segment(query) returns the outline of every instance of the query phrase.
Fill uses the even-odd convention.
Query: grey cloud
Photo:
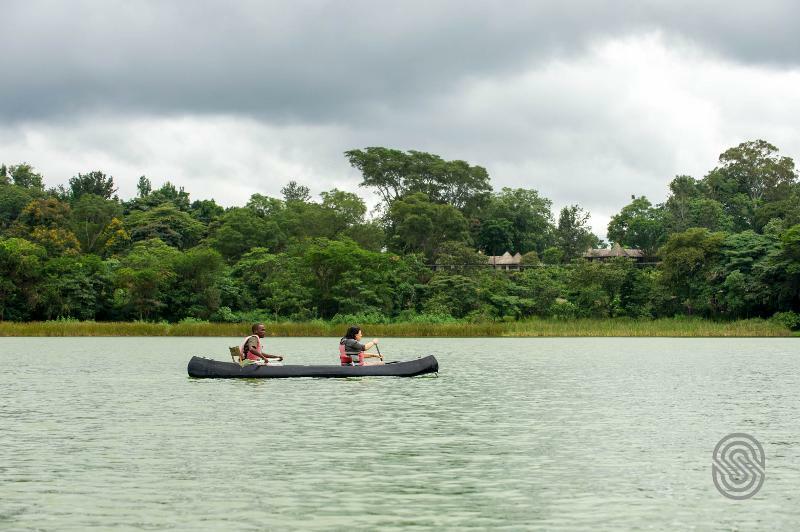
[[[472,1],[406,2],[330,1],[268,3],[255,1],[221,2],[94,1],[58,2],[12,0],[3,4],[4,31],[0,51],[0,119],[12,121],[36,118],[68,118],[76,113],[101,110],[123,113],[236,113],[284,123],[366,123],[381,117],[383,112],[414,107],[429,98],[453,92],[473,80],[506,74],[550,58],[584,52],[586,45],[601,37],[660,29],[668,34],[691,40],[737,60],[792,65],[800,64],[800,41],[793,27],[800,9],[794,2],[677,2],[589,0],[582,2],[543,2],[507,1],[500,4]]]

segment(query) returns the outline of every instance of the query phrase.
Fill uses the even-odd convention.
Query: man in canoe
[[[382,355],[370,353],[365,352],[372,347],[378,345],[378,339],[375,339],[362,345],[361,340],[363,335],[361,329],[357,326],[349,327],[345,335],[340,341],[339,348],[341,365],[346,366],[350,365],[355,366],[380,365],[384,364]],[[381,360],[371,361],[367,361],[371,358],[378,358]]]
[[[266,364],[269,359],[276,359],[281,362],[284,358],[279,355],[268,354],[263,352],[261,340],[266,334],[265,327],[263,323],[252,324],[251,331],[253,334],[245,338],[240,348],[243,357],[245,361],[251,361],[256,364]]]

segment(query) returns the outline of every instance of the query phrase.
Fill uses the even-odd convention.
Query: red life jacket
[[[242,343],[240,347],[240,351],[245,358],[246,359],[257,361],[262,359],[256,355],[249,352],[249,348],[245,354],[245,347],[247,343],[250,338],[255,337],[257,341],[257,348],[260,353],[261,351],[261,345],[260,338],[256,335],[251,335],[246,337]]]
[[[340,361],[342,366],[359,366],[363,365],[364,361],[364,357],[363,352],[356,355],[354,354],[347,354],[345,350],[344,339],[340,341],[339,347]],[[357,360],[353,359],[357,356]]]

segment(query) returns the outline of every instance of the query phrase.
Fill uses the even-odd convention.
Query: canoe
[[[248,365],[243,367],[236,363],[219,361],[193,356],[189,362],[187,368],[189,376],[199,378],[274,378],[307,377],[338,378],[370,376],[384,376],[411,377],[431,373],[438,372],[438,362],[433,355],[423,357],[413,360],[388,363],[384,365],[370,366],[301,365],[270,366],[264,365]]]

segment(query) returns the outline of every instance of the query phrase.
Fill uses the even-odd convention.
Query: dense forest
[[[393,321],[514,320],[529,317],[657,317],[691,315],[720,319],[775,316],[792,327],[800,323],[800,189],[794,162],[762,139],[728,149],[702,179],[680,174],[670,181],[667,201],[657,204],[636,196],[608,224],[609,241],[641,250],[653,261],[644,267],[624,258],[592,263],[581,257],[588,248],[604,246],[587,224],[589,214],[578,205],[566,206],[554,218],[551,201],[529,188],[493,190],[486,169],[427,153],[372,147],[343,154],[362,175],[361,185],[381,199],[371,210],[355,192],[333,189],[313,200],[306,186],[289,180],[278,199],[255,192],[244,206],[224,208],[211,199],[191,201],[189,193],[169,182],[156,189],[148,177],[140,176],[136,198],[119,199],[113,178],[98,170],[73,176],[67,186],[45,189],[43,177],[27,162],[0,167],[0,320],[21,321],[54,319],[180,321],[333,320],[381,323]],[[487,256],[507,252],[523,254],[522,271],[498,271],[488,266]]]

